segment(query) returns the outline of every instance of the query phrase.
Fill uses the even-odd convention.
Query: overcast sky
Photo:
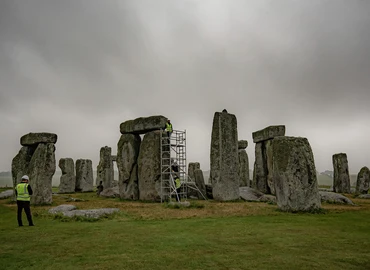
[[[107,145],[116,153],[120,123],[137,117],[163,115],[171,119],[175,129],[187,130],[188,161],[200,161],[202,170],[209,170],[211,129],[214,112],[226,109],[237,116],[239,139],[249,140],[248,152],[252,169],[254,161],[254,146],[251,133],[270,125],[286,125],[286,135],[307,137],[314,153],[317,170],[332,170],[332,154],[343,152],[348,154],[350,173],[357,174],[361,167],[370,165],[370,1],[354,0],[314,0],[306,1],[272,0],[268,1],[226,0],[134,0],[130,1],[74,0],[0,0],[0,171],[10,171],[12,158],[20,151],[20,136],[30,132],[52,132],[58,135],[56,158],[68,157],[92,159],[94,169],[98,164],[100,147]]]

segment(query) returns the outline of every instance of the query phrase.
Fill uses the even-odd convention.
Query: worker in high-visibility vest
[[[30,197],[33,193],[31,186],[29,184],[29,178],[27,175],[23,175],[25,176],[22,176],[21,183],[18,184],[15,189],[15,193],[17,198],[17,207],[18,205],[17,214],[18,225],[23,227],[22,218],[22,210],[24,209],[26,214],[29,225],[30,226],[34,226],[32,219],[32,217],[30,207]]]
[[[173,131],[173,127],[171,121],[170,123],[170,119],[168,119],[166,123],[165,128],[164,128],[167,133],[168,138],[170,138],[171,135]]]

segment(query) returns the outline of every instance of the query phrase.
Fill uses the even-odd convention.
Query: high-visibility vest
[[[17,200],[22,201],[30,201],[30,196],[28,192],[28,184],[26,183],[21,183],[16,186],[17,194]]]
[[[168,132],[172,132],[173,131],[172,128],[172,124],[166,123],[166,131]]]
[[[175,185],[176,189],[180,188],[181,184],[180,180],[181,179],[177,178],[175,180]]]

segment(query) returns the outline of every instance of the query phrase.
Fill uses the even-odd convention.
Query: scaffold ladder
[[[161,142],[161,190],[161,202],[168,201],[175,199],[179,202],[183,200],[187,201],[188,188],[193,189],[200,193],[205,200],[206,198],[192,180],[187,175],[186,148],[186,131],[173,130],[172,134],[168,137],[167,132],[161,132],[160,140]],[[180,179],[181,186],[176,189],[175,179]]]

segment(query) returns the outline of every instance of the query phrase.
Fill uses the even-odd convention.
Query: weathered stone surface
[[[188,177],[190,178],[189,181],[193,182],[195,179],[195,170],[200,169],[200,163],[198,162],[190,162],[188,166]]]
[[[362,194],[358,196],[358,198],[363,199],[370,199],[370,194]]]
[[[138,159],[138,170],[139,196],[140,200],[149,201],[160,201],[161,183],[161,170],[160,147],[160,133],[155,131],[145,134],[141,144]]]
[[[240,194],[240,198],[246,201],[259,201],[260,197],[262,197],[264,194],[261,192],[255,189],[248,187],[241,187],[239,188]]]
[[[276,204],[276,197],[272,195],[268,195],[264,194],[256,189],[248,187],[241,187],[239,188],[240,192],[240,198],[246,201],[261,202],[265,202],[273,204]]]
[[[245,186],[249,186],[249,160],[247,152],[243,149],[239,149],[238,151],[239,163],[239,176],[240,182],[239,186],[241,187]]]
[[[143,134],[156,130],[162,129],[164,128],[167,121],[167,118],[163,116],[160,115],[158,116],[143,117],[123,122],[120,126],[120,132],[123,134],[129,133],[138,134]]]
[[[204,185],[206,186],[206,197],[209,199],[213,199],[212,185],[208,184]]]
[[[224,201],[235,200],[239,198],[239,170],[238,145],[237,122],[235,115],[224,112],[216,112],[214,115],[212,131],[211,148],[210,160],[211,162],[211,181],[213,189],[213,199],[220,201]]]
[[[120,197],[119,189],[118,186],[116,187],[105,189],[98,195],[102,197],[107,197],[111,198]]]
[[[29,133],[21,137],[20,142],[22,146],[31,146],[36,145],[40,143],[45,143],[43,144],[50,143],[55,144],[57,141],[57,135],[52,133],[47,133],[43,132],[45,133]]]
[[[189,201],[179,202],[172,201],[167,204],[169,205],[174,205],[172,206],[177,205],[184,207],[189,207],[191,205]]]
[[[120,198],[124,199],[139,200],[138,170],[138,159],[141,141],[140,135],[127,134],[123,134],[120,139],[117,146],[117,164],[119,175],[119,180],[118,182]]]
[[[201,199],[207,198],[206,195],[206,188],[203,173],[203,171],[199,169],[195,169],[194,174],[195,182],[198,189],[200,190],[201,194],[198,194],[198,198]]]
[[[286,137],[277,137],[272,140],[273,168],[273,175],[276,193],[277,204],[280,209],[284,211],[294,212],[297,211],[308,211],[318,209],[321,207],[321,203],[318,189],[316,172],[312,150],[308,141],[306,138]]]
[[[54,207],[48,210],[48,213],[52,214],[56,214],[65,212],[75,210],[76,208],[76,206],[72,205],[60,205],[56,207]]]
[[[365,167],[363,167],[358,174],[357,178],[356,189],[356,193],[361,194],[367,194],[369,189],[370,183],[370,172],[369,168]]]
[[[28,169],[29,173],[28,175],[30,179],[30,184],[33,190],[33,194],[31,197],[31,203],[36,205],[45,204],[52,204],[52,178],[54,174],[56,169],[55,150],[55,145],[52,143],[43,144],[45,143],[40,143],[33,154]]]
[[[13,185],[15,188],[17,184],[21,182],[21,177],[24,175],[28,175],[28,168],[33,154],[36,149],[36,147],[29,147],[25,146],[20,149],[20,150],[18,154],[13,158],[12,163],[12,173]]]
[[[238,143],[238,149],[246,149],[248,146],[248,141],[246,140],[239,140]]]
[[[112,157],[112,161],[115,161],[113,162],[117,161],[117,155],[112,155],[111,159]]]
[[[60,178],[59,193],[74,193],[75,191],[76,182],[75,171],[74,162],[72,158],[61,158],[59,161],[59,168],[61,169],[62,173],[62,174]]]
[[[334,171],[333,184],[333,188],[334,192],[341,193],[349,193],[351,192],[350,181],[347,156],[345,153],[341,153],[337,154],[334,154],[332,158],[333,162]]]
[[[259,200],[260,202],[264,202],[272,204],[276,204],[276,196],[269,194],[262,194],[264,195],[260,197]]]
[[[354,205],[354,204],[350,199],[346,197],[341,194],[333,193],[335,192],[329,192],[321,191],[319,192],[321,199],[322,202],[332,203],[345,204]]]
[[[97,219],[103,216],[110,215],[116,213],[120,211],[118,208],[100,208],[102,209],[97,209],[79,210],[75,210],[63,212],[63,215],[69,217],[83,216],[84,217]]]
[[[268,175],[269,173],[267,167],[267,158],[266,147],[265,143],[261,142],[262,143],[256,143],[255,148],[255,160],[253,174],[253,183],[252,187],[262,192],[263,193],[267,194],[271,193],[270,188],[267,182]]]
[[[92,161],[88,159],[78,159],[76,162],[76,184],[75,191],[80,192],[88,192],[93,191],[93,176]]]
[[[273,153],[272,144],[273,140],[269,140],[264,142],[265,147],[266,151],[266,156],[267,174],[267,180],[268,194],[271,194],[276,195],[275,186],[273,179]]]
[[[10,189],[12,190],[6,190],[0,193],[0,199],[4,199],[12,197],[14,194],[14,190]]]
[[[99,163],[97,167],[97,171],[96,186],[98,186],[102,180],[102,186],[103,184],[104,189],[112,187],[112,183],[114,179],[114,175],[113,162],[111,153],[112,151],[110,147],[106,146],[100,149],[100,159]]]
[[[283,125],[280,125],[276,126],[272,126],[266,127],[266,128],[252,133],[253,141],[255,143],[256,143],[272,139],[279,136],[284,136],[285,134],[285,126]]]

